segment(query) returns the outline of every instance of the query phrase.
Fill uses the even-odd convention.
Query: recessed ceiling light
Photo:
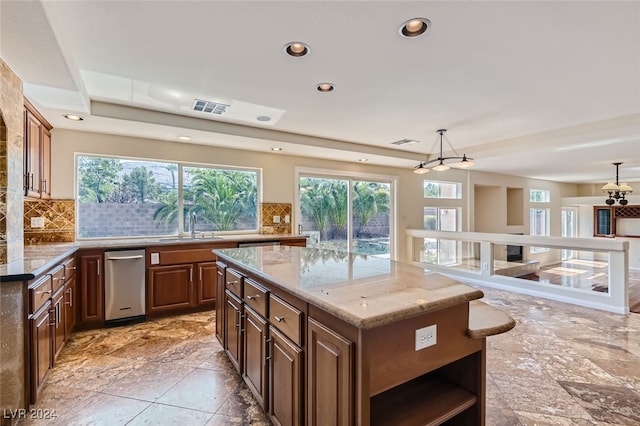
[[[72,114],[64,114],[63,117],[70,120],[75,121],[83,121],[84,119],[80,116]]]
[[[261,115],[256,117],[256,120],[262,122],[267,122],[271,120],[271,116]]]
[[[191,137],[187,136],[178,136],[178,139],[182,141],[188,141],[192,139]]]
[[[332,83],[324,82],[326,83],[321,83],[316,86],[317,90],[321,92],[330,92],[334,90],[336,88],[335,87]]]
[[[271,150],[275,152],[283,151],[282,150],[282,148],[278,147],[272,147]]]
[[[285,45],[285,52],[291,56],[298,57],[304,56],[308,54],[310,50],[309,46],[304,43],[300,42],[290,42]]]
[[[431,23],[428,19],[424,18],[412,18],[402,24],[399,30],[400,34],[405,37],[416,37],[421,35],[427,31],[431,27]]]

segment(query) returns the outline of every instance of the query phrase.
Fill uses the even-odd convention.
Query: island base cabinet
[[[241,330],[242,314],[242,302],[228,290],[225,293],[225,320],[224,347],[226,353],[232,364],[239,373],[242,373],[242,334]]]
[[[219,262],[217,262],[216,275],[216,290],[215,313],[215,320],[216,328],[215,333],[217,338],[221,345],[224,345],[224,340],[225,314],[225,282],[226,266]]]
[[[279,426],[294,426],[303,424],[303,400],[302,396],[303,382],[302,376],[303,368],[303,350],[285,337],[273,326],[269,326],[269,365],[268,414],[273,424]]]
[[[266,364],[267,326],[266,321],[249,308],[245,306],[245,311],[243,324],[244,340],[244,368],[243,377],[246,383],[263,409],[265,408],[266,383],[267,376],[266,374],[267,368]]]
[[[308,323],[307,398],[307,425],[311,426],[330,425],[353,425],[353,365],[352,342],[310,317]]]

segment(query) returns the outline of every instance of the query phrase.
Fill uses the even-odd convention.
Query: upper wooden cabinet
[[[24,184],[25,196],[37,198],[51,199],[51,136],[50,131],[52,127],[27,99],[25,99],[24,106],[25,137],[24,138]]]

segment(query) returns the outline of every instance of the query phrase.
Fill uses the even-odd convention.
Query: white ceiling
[[[620,180],[640,180],[640,1],[530,1],[256,1],[0,1],[0,56],[23,80],[25,94],[56,127],[173,140],[180,135],[192,136],[192,143],[267,151],[273,146],[283,147],[283,153],[355,161],[365,157],[372,163],[411,168],[436,150],[437,129],[448,128],[447,139],[459,152],[475,158],[475,169],[564,182],[601,182],[614,178],[613,161],[622,161]],[[414,17],[429,18],[433,27],[423,36],[410,39],[399,36],[401,23]],[[190,110],[195,98],[228,104],[227,113],[216,117]],[[285,43],[298,40],[310,45],[310,54],[297,59],[284,54]],[[320,82],[335,83],[335,91],[320,94],[314,87]],[[78,113],[86,119],[78,124],[61,117],[65,113]],[[390,143],[405,138],[419,141],[400,148]],[[270,115],[271,122],[257,122],[257,115]]]

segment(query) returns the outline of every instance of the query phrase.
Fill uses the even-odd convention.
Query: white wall
[[[578,237],[586,238],[593,237],[593,206],[596,205],[604,206],[605,197],[601,196],[587,196],[583,197],[566,197],[562,201],[565,206],[574,206],[578,207]],[[629,241],[629,268],[632,269],[640,270],[640,219],[623,219],[621,231],[628,235],[639,236],[635,238],[616,237],[616,240]],[[636,205],[640,204],[640,195],[633,195],[628,198],[630,204]],[[639,183],[635,182],[629,184],[635,188],[640,187]],[[607,260],[597,258],[595,260]]]
[[[454,169],[444,172],[431,172],[425,175],[416,175],[409,169],[358,163],[334,161],[287,155],[283,153],[261,152],[129,137],[83,132],[54,128],[52,136],[52,197],[58,199],[74,199],[74,153],[81,153],[125,156],[152,159],[197,163],[253,167],[263,169],[263,202],[294,203],[295,191],[295,167],[301,167],[393,176],[398,176],[397,196],[398,200],[398,259],[405,260],[406,242],[405,229],[419,229],[423,227],[423,210],[425,206],[462,208],[462,231],[474,231],[474,215],[486,215],[483,220],[492,221],[492,232],[509,233],[529,232],[529,213],[528,189],[550,189],[552,198],[549,204],[551,219],[550,236],[559,236],[562,198],[577,195],[577,185],[567,184],[473,171]],[[423,179],[428,179],[462,183],[462,200],[431,200],[423,198]],[[506,187],[522,187],[524,191],[523,226],[506,226]],[[499,187],[505,200],[498,203],[494,200],[474,200],[474,185]],[[547,263],[548,259],[535,257],[543,263]],[[474,214],[474,207],[480,211]]]

